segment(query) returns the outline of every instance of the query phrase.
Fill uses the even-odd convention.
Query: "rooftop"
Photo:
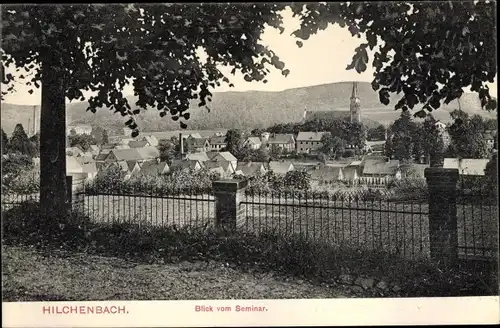
[[[321,139],[326,132],[299,132],[297,137],[297,141],[321,141]]]

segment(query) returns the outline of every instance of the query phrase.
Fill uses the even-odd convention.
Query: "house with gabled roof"
[[[113,149],[130,149],[130,146],[127,144],[118,144],[114,145]]]
[[[124,145],[128,145],[130,142],[135,141],[137,140],[135,138],[127,137],[125,138],[120,138],[116,144]]]
[[[296,142],[294,137],[293,134],[270,134],[268,138],[264,139],[264,143],[268,149],[269,148],[276,147],[286,152],[290,152],[294,150],[296,146]]]
[[[264,175],[267,171],[265,164],[266,163],[260,162],[238,162],[236,169],[236,172],[241,172],[238,174],[241,174],[248,177],[259,176]]]
[[[205,152],[205,153],[209,159],[209,160],[213,160],[219,153],[218,151],[208,151],[210,152]]]
[[[269,169],[267,170],[271,171],[276,174],[285,174],[291,171],[295,170],[294,164],[290,162],[278,161],[270,161],[268,165]]]
[[[223,150],[226,148],[227,144],[225,140],[225,136],[213,136],[209,138],[210,150],[211,151],[213,151],[218,152]]]
[[[360,165],[352,165],[352,163],[342,168],[343,177],[343,181],[350,183],[357,183],[359,179],[362,174],[362,169]]]
[[[140,174],[149,175],[155,176],[162,175],[169,173],[170,169],[170,168],[167,162],[155,161],[157,162],[151,161],[149,162],[145,162],[140,165]]]
[[[102,149],[99,153],[95,158],[95,161],[98,162],[105,162],[107,158],[111,151],[111,149]]]
[[[233,171],[236,169],[237,165],[237,158],[229,152],[225,151],[224,152],[220,152],[215,155],[211,160],[211,161],[218,162],[227,162],[231,164]]]
[[[119,160],[120,161],[108,162],[107,162],[101,165],[100,171],[104,171],[115,165],[119,167],[121,171],[125,173],[125,180],[129,180],[132,176],[137,176],[141,169],[139,164],[137,161],[133,161]]]
[[[401,179],[401,173],[399,160],[394,160],[386,159],[388,160],[371,159],[367,159],[363,161],[363,169],[362,173],[363,177],[391,178]]]
[[[210,172],[217,172],[221,173],[221,177],[228,177],[232,175],[235,171],[231,163],[226,161],[222,161],[218,162],[214,161],[203,162],[203,168]]]
[[[107,143],[109,144],[105,144],[101,145],[100,151],[104,150],[110,150],[114,149],[117,143]]]
[[[210,150],[210,146],[209,139],[207,138],[195,138],[191,136],[190,136],[186,139],[187,145],[188,143],[188,148],[190,152],[205,152]]]
[[[190,153],[186,154],[186,159],[191,160],[197,160],[201,162],[202,163],[208,161],[210,161],[210,158],[208,157],[206,152],[198,152],[196,153]]]
[[[83,162],[82,160],[78,160],[77,157],[70,156],[66,156],[66,174],[71,176],[76,175],[80,177],[84,177],[86,181],[94,179],[98,172],[97,166],[95,162]]]
[[[111,150],[106,158],[106,162],[128,161],[144,161],[144,159],[136,148],[131,148],[129,149],[115,149]]]
[[[197,133],[192,133],[187,136],[187,137],[196,138],[194,139],[199,139],[203,138],[200,133],[199,133],[195,132]]]
[[[309,171],[308,172],[312,180],[330,183],[331,182],[340,181],[344,180],[343,167],[341,166],[331,166],[323,165],[321,166],[317,166],[316,168]]]
[[[256,150],[260,148],[262,146],[262,142],[260,138],[258,137],[249,137],[244,141],[243,146],[247,146],[252,149]]]
[[[131,148],[142,148],[151,146],[148,141],[144,140],[136,141],[138,140],[131,140],[133,141],[129,141],[128,146]]]
[[[75,157],[75,158],[80,164],[95,163],[95,160],[90,156],[77,156],[79,157]]]
[[[157,147],[159,144],[159,140],[153,135],[143,136],[143,140],[148,142],[149,145],[153,147]]]
[[[449,168],[458,169],[460,175],[464,175],[483,176],[485,175],[485,170],[487,165],[490,160],[488,159],[469,159],[449,158],[445,158],[443,164],[443,168]]]
[[[172,171],[176,170],[191,171],[198,171],[202,169],[203,167],[201,163],[199,161],[195,160],[173,160],[170,165],[170,170]]]
[[[322,143],[321,140],[323,136],[326,132],[299,132],[296,139],[296,148],[298,153],[310,153],[316,151],[322,147]]]
[[[98,145],[90,145],[89,147],[89,151],[95,156],[97,156],[99,153],[100,149]]]
[[[155,147],[144,147],[142,148],[136,148],[137,151],[144,160],[155,160],[159,158],[160,156],[159,150]]]

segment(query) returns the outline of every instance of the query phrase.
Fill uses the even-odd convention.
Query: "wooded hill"
[[[340,82],[292,89],[276,92],[255,91],[237,92],[214,92],[209,112],[193,103],[190,112],[192,117],[187,121],[188,129],[205,129],[228,128],[252,129],[258,127],[267,127],[276,123],[299,122],[302,118],[305,107],[310,111],[348,111],[353,82]],[[378,93],[372,90],[370,82],[358,82],[358,92],[361,100],[362,114],[362,119],[387,125],[391,123],[401,114],[393,109],[400,97],[394,94],[389,105],[385,106],[380,103]],[[121,130],[124,126],[125,118],[104,108],[99,110],[94,114],[86,112],[87,102],[76,102],[68,105],[68,124],[87,124],[104,127],[110,130]],[[7,103],[1,103],[1,124],[7,134],[12,132],[15,124],[20,123],[27,128],[28,119],[32,117],[33,106],[16,105]],[[139,126],[142,131],[156,131],[175,130],[179,129],[179,122],[172,121],[168,116],[160,118],[156,110],[152,109],[140,114],[138,120]],[[462,110],[470,114],[476,114],[489,118],[496,118],[496,112],[490,113],[481,109],[480,103],[477,93],[465,93],[460,100]],[[458,108],[458,102],[454,101],[450,105],[445,105],[433,113],[436,119],[446,122],[451,120],[449,112]],[[134,104],[134,96],[128,97],[129,103]]]

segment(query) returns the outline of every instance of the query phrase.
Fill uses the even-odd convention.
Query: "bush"
[[[119,165],[113,163],[105,169],[99,172],[93,181],[86,187],[88,191],[101,192],[111,193],[121,189],[122,188],[122,184],[125,178],[126,174]]]
[[[80,213],[74,212],[70,213],[64,222],[59,222],[41,215],[39,203],[30,201],[6,211],[2,212],[4,233],[3,240],[6,244],[26,244],[44,247],[49,246],[54,246],[58,247],[65,246],[69,246],[73,247],[85,245],[88,236],[87,233],[94,225],[89,218]]]
[[[310,176],[307,172],[299,171],[289,171],[291,172],[287,172],[283,179],[283,183],[285,187],[291,188],[292,190],[296,190],[305,191],[310,190],[311,187]]]
[[[426,180],[422,179],[414,178],[404,178],[400,180],[391,180],[388,185],[389,190],[390,190],[392,195],[391,199],[406,200],[428,200],[428,188]]]
[[[355,156],[356,154],[354,149],[348,149],[343,153],[343,157],[346,158],[350,158]]]
[[[10,191],[20,194],[30,194],[39,192],[40,188],[40,176],[39,172],[34,170],[24,171],[19,173],[19,175],[12,180],[11,185]]]

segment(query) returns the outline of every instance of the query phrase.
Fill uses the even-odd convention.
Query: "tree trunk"
[[[53,55],[49,55],[43,62],[41,66],[42,72],[42,80],[40,130],[40,164],[41,168],[40,185],[40,199],[41,213],[46,220],[57,222],[64,222],[67,214],[66,167],[65,145],[66,139],[66,127],[65,94],[63,79],[60,73],[62,69],[58,58]]]

